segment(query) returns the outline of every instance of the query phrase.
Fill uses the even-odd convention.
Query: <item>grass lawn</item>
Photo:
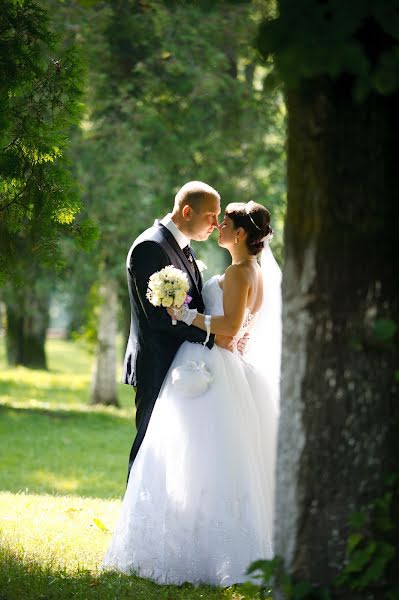
[[[99,498],[119,497],[123,494],[127,468],[127,460],[134,433],[134,410],[133,389],[124,385],[118,385],[119,399],[123,408],[119,410],[111,407],[92,408],[88,405],[91,368],[91,357],[77,344],[52,339],[48,343],[49,372],[22,368],[7,369],[4,363],[4,354],[0,355],[0,443],[2,468],[0,474],[0,489],[15,492],[22,491],[40,493],[74,494]]]
[[[125,486],[127,459],[134,432],[133,390],[127,386],[118,386],[121,409],[106,407],[93,408],[88,405],[91,365],[91,357],[79,344],[58,340],[48,341],[49,372],[21,368],[9,369],[5,364],[3,342],[0,338],[0,453],[1,459],[0,482],[0,600],[66,599],[133,600],[163,598],[168,599],[221,599],[242,600],[247,597],[236,587],[225,590],[206,587],[195,588],[188,584],[181,586],[159,586],[140,578],[112,573],[99,573],[99,565],[107,547],[118,513]]]

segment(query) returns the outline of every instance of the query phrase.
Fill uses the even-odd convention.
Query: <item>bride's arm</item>
[[[220,316],[212,316],[210,332],[227,336],[235,336],[239,331],[242,325],[244,318],[247,304],[249,289],[249,284],[244,270],[237,265],[231,265],[226,271],[224,278],[223,289],[223,299],[224,315]],[[191,324],[206,332],[205,319],[205,315],[198,313]],[[173,317],[173,309],[168,309],[168,313]]]

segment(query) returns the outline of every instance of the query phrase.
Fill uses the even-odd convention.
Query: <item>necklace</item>
[[[242,260],[238,262],[232,264],[240,265],[247,262],[254,262],[258,259],[257,258],[255,255],[254,257],[250,257]]]

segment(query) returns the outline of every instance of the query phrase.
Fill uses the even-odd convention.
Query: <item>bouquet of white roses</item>
[[[152,274],[149,279],[146,297],[153,306],[162,307],[172,307],[179,308],[190,298],[187,293],[189,288],[188,276],[182,271],[169,264],[159,271]],[[172,324],[177,324],[173,320]]]

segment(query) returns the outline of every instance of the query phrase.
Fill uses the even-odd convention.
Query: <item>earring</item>
[[[238,243],[238,239],[236,236],[234,239],[234,243],[237,244]]]

